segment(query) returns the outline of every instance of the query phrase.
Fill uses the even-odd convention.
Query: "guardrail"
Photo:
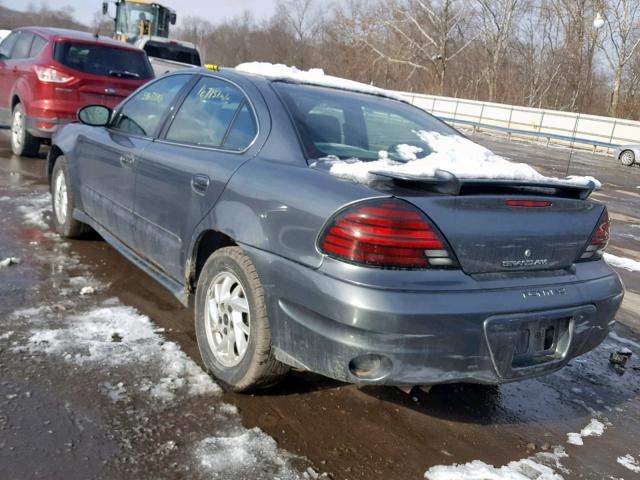
[[[450,124],[473,128],[474,132],[484,130],[502,132],[509,136],[516,136],[537,139],[545,139],[547,144],[552,143],[573,147],[590,146],[594,152],[599,148],[608,151],[624,144],[640,143],[640,122],[585,114],[533,108],[429,95],[404,92],[397,92],[413,104],[435,115]]]

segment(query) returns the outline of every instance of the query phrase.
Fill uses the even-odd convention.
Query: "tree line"
[[[339,0],[279,0],[272,16],[258,19],[248,12],[221,22],[201,16],[185,17],[178,10],[179,24],[171,36],[198,44],[207,62],[232,67],[244,61],[264,61],[294,65],[300,68],[320,67],[328,73],[392,89],[544,108],[640,119],[640,0]],[[7,9],[2,9],[3,28],[14,28],[23,19],[26,23],[92,29],[111,34],[112,25],[97,12],[93,26],[79,27],[69,11],[30,7],[22,19],[6,16]]]

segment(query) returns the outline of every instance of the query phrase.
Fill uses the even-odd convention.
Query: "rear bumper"
[[[263,252],[248,248],[264,286],[276,355],[283,362],[313,371],[338,380],[356,383],[399,385],[422,385],[456,382],[495,384],[542,375],[559,369],[571,359],[596,347],[608,335],[623,297],[623,287],[617,275],[603,262],[585,267],[588,271],[562,276],[548,277],[544,286],[537,279],[536,292],[552,291],[564,293],[536,296],[521,282],[511,288],[468,288],[472,279],[460,272],[456,274],[466,277],[458,288],[451,282],[443,288],[416,290],[377,288],[345,282],[327,274]],[[557,332],[549,349],[531,355],[516,351],[525,329],[533,336],[551,327]],[[581,279],[581,275],[592,276],[599,271],[597,278]]]
[[[28,132],[35,137],[49,139],[64,126],[75,120],[71,118],[42,117],[26,116],[26,127]]]

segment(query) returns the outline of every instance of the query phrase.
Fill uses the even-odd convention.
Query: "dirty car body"
[[[236,244],[249,256],[262,283],[275,356],[280,362],[347,382],[399,385],[469,382],[496,384],[556,371],[573,358],[596,347],[608,335],[623,296],[622,282],[591,245],[593,237],[609,226],[604,205],[561,190],[476,184],[453,194],[399,178],[365,184],[336,178],[319,158],[340,143],[378,144],[383,131],[393,141],[393,129],[369,128],[369,139],[353,112],[374,111],[378,120],[398,114],[449,135],[456,132],[421,110],[397,100],[336,89],[278,81],[225,69],[213,73],[201,69],[167,75],[142,88],[115,110],[110,125],[102,128],[73,123],[56,136],[49,158],[50,166],[62,154],[69,164],[76,201],[74,216],[94,229],[188,305],[204,262],[217,248]],[[222,119],[232,115],[244,122],[243,133],[235,135],[235,126],[225,133],[226,140],[208,140],[215,125],[203,123],[207,113],[180,115],[192,98],[207,99],[223,98],[237,106],[235,112],[217,112]],[[152,127],[138,131],[121,127],[128,105],[145,96],[159,101]],[[385,228],[398,229],[400,246],[375,244],[389,233]],[[333,117],[331,112],[350,102],[365,105]]]

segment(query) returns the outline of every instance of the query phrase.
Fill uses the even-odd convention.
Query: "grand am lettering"
[[[502,262],[502,266],[508,268],[524,267],[537,266],[543,266],[548,264],[548,259],[527,259],[523,260],[507,260]]]
[[[523,291],[522,295],[524,299],[535,297],[547,297],[561,295],[566,295],[567,293],[566,288],[562,287],[558,288],[539,289]]]

